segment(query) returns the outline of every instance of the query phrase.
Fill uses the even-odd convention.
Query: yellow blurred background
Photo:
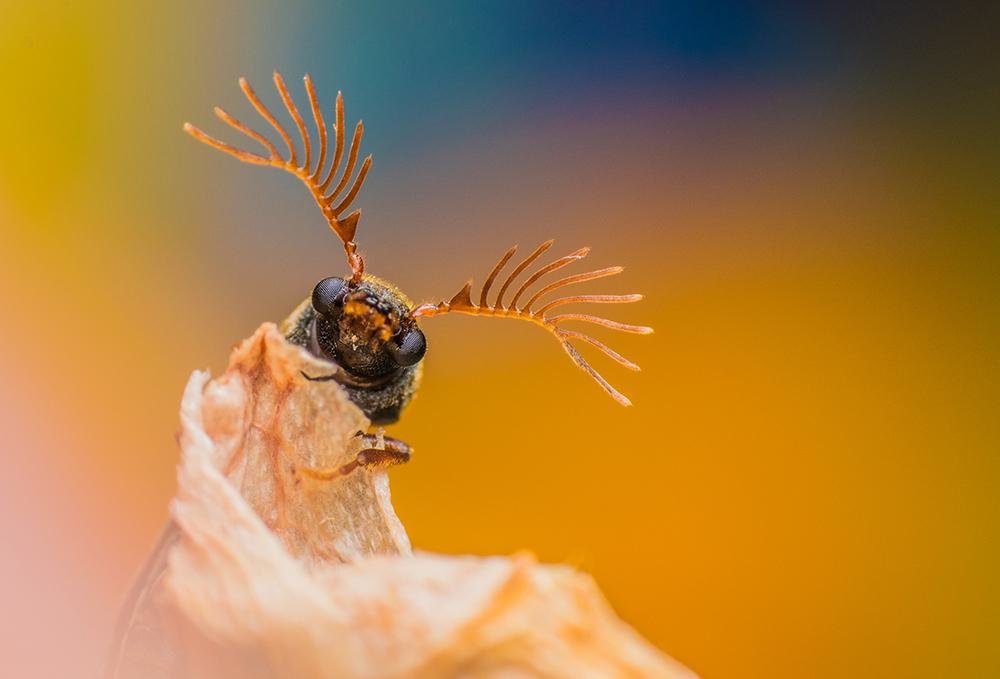
[[[281,320],[322,277],[344,273],[343,257],[307,194],[293,178],[236,163],[183,135],[183,120],[225,135],[210,113],[215,103],[251,120],[234,80],[245,74],[274,108],[270,69],[280,68],[303,102],[299,76],[310,71],[327,106],[342,88],[350,123],[363,116],[374,167],[359,202],[365,209],[358,236],[371,272],[393,280],[419,302],[450,297],[470,275],[481,278],[506,247],[556,237],[559,254],[590,244],[592,267],[626,264],[623,276],[590,285],[591,292],[645,292],[644,303],[608,310],[615,319],[655,326],[653,337],[600,336],[644,368],[632,375],[596,354],[592,362],[637,405],[619,408],[570,364],[554,341],[529,325],[452,316],[424,322],[430,343],[423,390],[391,433],[416,446],[415,460],[392,472],[395,505],[418,550],[501,555],[521,548],[592,572],[619,614],[653,642],[706,677],[989,676],[1000,675],[998,555],[998,261],[996,51],[981,11],[911,7],[903,17],[855,6],[771,3],[651,4],[315,4],[0,3],[0,63],[4,77],[0,155],[0,434],[6,468],[0,478],[1,675],[42,677],[94,676],[103,658],[117,606],[165,519],[174,484],[176,412],[181,389],[193,368],[223,369],[230,347],[264,320]]]

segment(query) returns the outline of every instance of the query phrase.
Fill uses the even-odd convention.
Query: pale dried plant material
[[[386,472],[361,469],[329,482],[302,476],[303,467],[336,467],[352,460],[358,445],[353,435],[369,423],[334,382],[309,382],[301,374],[326,374],[337,368],[286,342],[274,325],[266,324],[234,350],[227,373],[212,381],[204,371],[193,374],[182,401],[178,493],[171,506],[173,532],[146,574],[126,618],[111,677],[542,677],[693,676],[618,620],[590,578],[566,566],[540,566],[529,556],[480,558],[411,554],[408,538],[391,505]]]

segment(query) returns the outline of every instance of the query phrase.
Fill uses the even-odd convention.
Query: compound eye
[[[390,339],[386,344],[386,348],[395,363],[402,367],[412,366],[417,363],[423,358],[426,351],[426,340],[424,335],[418,328],[414,327]]]
[[[312,307],[320,314],[326,316],[333,316],[338,315],[343,304],[344,294],[347,289],[347,283],[343,278],[330,277],[320,281],[315,287],[312,294]]]

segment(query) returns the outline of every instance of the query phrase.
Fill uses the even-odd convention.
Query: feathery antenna
[[[263,146],[267,152],[267,156],[239,149],[207,134],[189,123],[184,123],[184,130],[198,140],[247,163],[275,167],[289,172],[297,177],[306,185],[334,233],[341,239],[352,273],[352,281],[359,282],[364,272],[364,264],[354,241],[361,210],[356,210],[345,216],[341,216],[351,205],[363,185],[372,161],[372,155],[365,157],[352,183],[351,178],[357,162],[364,124],[358,121],[348,153],[347,163],[341,177],[332,190],[328,190],[337,173],[344,151],[344,110],[342,94],[338,92],[335,109],[333,158],[321,182],[328,159],[328,136],[326,126],[310,75],[304,76],[304,82],[319,139],[319,148],[313,168],[313,145],[305,121],[291,97],[281,73],[274,71],[273,80],[279,94],[301,137],[304,157],[300,164],[295,145],[289,133],[262,102],[245,78],[239,78],[239,86],[258,114],[273,127],[289,150],[287,160],[268,139],[218,107],[214,109],[215,115],[228,125]],[[350,183],[350,188],[341,196]]]
[[[492,286],[499,274],[516,253],[517,246],[510,248],[498,261],[488,275],[480,293],[478,304],[473,302],[471,279],[450,301],[416,306],[411,313],[412,317],[432,316],[453,312],[475,315],[511,318],[529,321],[544,328],[556,337],[572,361],[592,378],[617,402],[628,407],[632,402],[618,391],[585,360],[571,343],[576,340],[592,345],[613,360],[629,369],[639,371],[639,366],[625,358],[598,340],[584,333],[561,327],[563,323],[571,321],[585,322],[628,333],[649,334],[654,331],[650,327],[626,324],[588,314],[570,313],[547,315],[549,311],[560,306],[576,303],[618,304],[636,302],[644,297],[640,294],[612,295],[573,295],[556,298],[534,311],[533,306],[544,296],[563,287],[620,274],[624,268],[616,266],[563,277],[541,288],[519,307],[517,303],[533,284],[546,275],[586,257],[590,248],[582,248],[535,270],[518,287],[509,305],[503,305],[504,295],[517,278],[555,242],[550,240],[544,242],[512,270],[502,284],[495,301],[491,304],[488,298]]]

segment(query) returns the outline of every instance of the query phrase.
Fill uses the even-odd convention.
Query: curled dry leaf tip
[[[483,558],[411,553],[409,539],[390,502],[387,472],[361,469],[333,481],[319,481],[299,473],[301,468],[342,466],[358,452],[355,434],[370,424],[335,382],[308,381],[301,374],[323,374],[337,368],[288,343],[274,325],[266,324],[234,350],[226,373],[212,380],[205,372],[194,372],[182,399],[177,496],[171,504],[171,523],[127,602],[108,672],[108,677],[360,677],[691,677],[690,672],[657,650],[617,618],[591,579],[567,566],[540,566],[529,554]]]

